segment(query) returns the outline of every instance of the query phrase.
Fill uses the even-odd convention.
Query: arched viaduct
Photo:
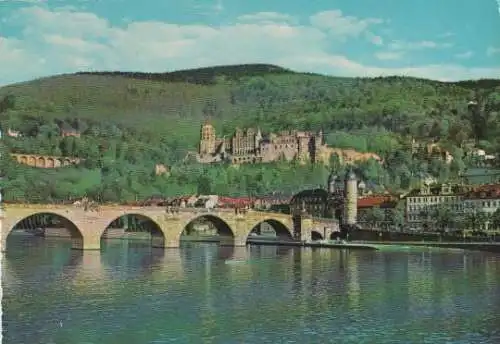
[[[57,168],[65,166],[74,165],[80,163],[80,159],[76,158],[65,157],[47,156],[43,155],[21,154],[10,154],[18,163],[26,165],[33,167],[42,168]]]
[[[205,209],[195,208],[182,208],[172,211],[168,211],[163,207],[139,207],[102,205],[95,209],[91,210],[73,205],[6,204],[1,229],[1,250],[5,250],[7,237],[14,227],[24,219],[37,214],[50,214],[57,215],[66,228],[70,231],[73,241],[73,248],[82,249],[99,249],[102,235],[112,222],[125,215],[134,215],[140,218],[148,219],[155,223],[159,234],[152,237],[153,246],[169,248],[179,247],[181,235],[189,223],[202,217],[213,222],[221,238],[221,243],[236,246],[245,246],[248,236],[257,225],[266,222],[272,226],[280,240],[295,240],[306,241],[311,239],[312,233],[319,226],[324,229],[324,221],[319,222],[309,217],[303,217],[294,220],[289,214],[262,212],[249,210],[244,213],[236,213],[234,209],[214,209],[209,211]],[[318,234],[330,236],[333,226],[329,227],[328,232]]]

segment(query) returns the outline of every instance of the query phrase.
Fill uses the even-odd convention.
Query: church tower
[[[199,153],[201,155],[206,155],[215,154],[216,144],[216,135],[214,127],[208,122],[205,122],[201,128],[200,142]]]

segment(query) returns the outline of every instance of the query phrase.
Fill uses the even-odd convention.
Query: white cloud
[[[378,18],[370,18],[362,19],[352,16],[344,16],[341,10],[333,10],[329,11],[325,11],[317,13],[310,17],[310,21],[313,26],[319,29],[329,31],[332,35],[340,38],[353,37],[358,36],[367,30],[371,25],[383,23],[383,20]]]
[[[376,45],[383,45],[383,38],[380,36],[374,35],[370,35],[369,37],[371,42]]]
[[[456,58],[463,59],[467,59],[471,58],[474,54],[474,52],[472,51],[465,51],[467,52],[460,53],[455,55]]]
[[[487,56],[492,56],[497,54],[500,53],[500,48],[495,47],[491,46],[488,47],[486,52]]]
[[[439,43],[432,41],[426,40],[414,42],[411,42],[399,40],[395,40],[390,43],[388,47],[393,50],[406,50],[404,51],[415,50],[431,49],[442,48],[449,48],[453,46],[451,43]]]
[[[279,23],[288,23],[295,22],[295,19],[291,16],[287,14],[275,12],[257,12],[259,13],[248,14],[240,16],[236,19],[240,22],[251,23],[263,23],[268,24],[281,22]]]
[[[187,6],[194,10],[199,14],[210,16],[211,15],[217,15],[224,11],[225,7],[223,1],[221,0],[216,0],[213,2],[208,2],[201,3],[197,0],[193,0],[192,3],[190,4],[191,1],[187,0],[188,1]],[[108,1],[110,0],[105,0]]]
[[[404,54],[403,52],[377,52],[375,55],[376,58],[380,60],[398,60],[402,58]]]
[[[438,34],[438,38],[447,38],[455,36],[456,35],[452,32],[445,32],[443,33],[439,35]]]
[[[70,73],[82,70],[131,70],[149,72],[159,72],[213,65],[249,63],[270,63],[297,70],[342,76],[408,75],[443,80],[500,76],[500,68],[468,68],[458,65],[438,64],[427,66],[383,68],[371,65],[364,65],[341,55],[340,46],[329,37],[372,38],[372,42],[377,41],[369,31],[370,24],[381,23],[378,19],[343,18],[340,11],[323,12],[312,17],[311,21],[314,25],[300,25],[281,21],[273,22],[268,18],[285,19],[287,15],[271,14],[254,14],[253,19],[267,17],[269,22],[255,22],[248,16],[233,24],[217,27],[202,25],[182,25],[153,21],[131,22],[124,26],[113,26],[106,20],[92,13],[76,12],[66,9],[51,10],[37,7],[20,9],[13,20],[24,27],[21,37],[0,37],[0,65],[10,67],[0,69],[0,85],[55,74]],[[377,58],[395,60],[397,51],[378,53]],[[327,17],[338,21],[332,24]]]
[[[0,0],[0,4],[1,2],[20,3],[32,3],[30,4],[43,3],[47,1],[48,0]]]

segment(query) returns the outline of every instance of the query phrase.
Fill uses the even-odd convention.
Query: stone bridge
[[[9,233],[23,220],[31,216],[39,214],[50,214],[58,216],[61,222],[70,232],[73,242],[73,248],[82,249],[99,249],[102,235],[112,222],[125,215],[133,215],[139,218],[150,220],[157,225],[158,233],[152,233],[152,245],[158,247],[172,248],[179,247],[181,235],[189,224],[198,219],[204,218],[212,222],[218,231],[222,244],[238,246],[244,246],[251,231],[264,221],[272,226],[280,240],[295,240],[306,241],[311,239],[313,232],[317,231],[318,226],[326,232],[315,233],[321,237],[325,235],[329,236],[334,226],[324,229],[324,224],[309,217],[302,217],[294,219],[289,215],[281,213],[262,212],[251,210],[244,212],[237,212],[233,209],[224,209],[182,208],[171,210],[161,207],[151,207],[108,205],[101,205],[92,210],[73,205],[13,204],[4,204],[4,214],[2,220],[0,249],[5,250]]]

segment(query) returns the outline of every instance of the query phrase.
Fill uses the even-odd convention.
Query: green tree
[[[451,228],[455,228],[455,221],[454,221],[456,214],[451,207],[444,205],[437,205],[431,212],[431,216],[434,222],[436,229],[440,232],[446,232]]]
[[[367,221],[371,223],[372,223],[375,228],[381,228],[382,224],[385,219],[385,214],[384,210],[379,207],[374,207],[369,210],[369,211],[367,215]]]
[[[391,210],[389,216],[390,225],[394,227],[399,230],[401,230],[405,224],[406,222],[405,217],[405,213],[404,202],[398,202],[397,206],[392,209]]]
[[[500,208],[497,208],[493,214],[492,213],[491,220],[491,228],[496,230],[500,229]]]

